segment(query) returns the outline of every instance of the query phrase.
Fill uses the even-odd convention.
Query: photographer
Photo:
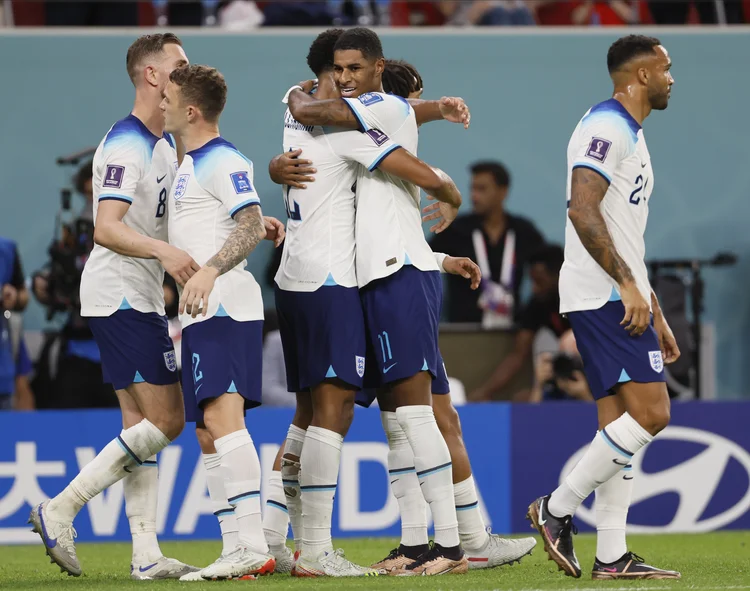
[[[594,400],[583,372],[583,364],[577,349],[572,330],[568,330],[559,338],[559,351],[555,354],[548,352],[541,353],[536,357],[534,365],[535,381],[528,402],[536,403],[544,401],[560,401],[567,400],[590,401]]]
[[[94,408],[119,406],[111,385],[103,385],[100,354],[86,319],[80,316],[79,286],[83,267],[93,247],[93,215],[92,162],[88,161],[74,176],[74,184],[78,193],[86,199],[80,212],[69,222],[63,220],[71,211],[70,191],[62,190],[62,210],[58,215],[58,231],[49,248],[50,259],[47,265],[35,274],[33,280],[33,293],[40,303],[47,308],[49,321],[57,314],[66,315],[67,319],[60,333],[49,335],[44,345],[33,384],[38,408]]]

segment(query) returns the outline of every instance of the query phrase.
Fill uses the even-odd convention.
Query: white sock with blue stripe
[[[626,531],[627,516],[632,497],[633,483],[633,474],[632,465],[628,464],[606,482],[599,486],[596,490],[595,508],[597,532],[597,543],[596,558],[600,561],[606,563],[612,563],[618,560],[627,552]]]
[[[215,440],[215,447],[221,458],[221,464],[225,471],[225,486],[229,504],[234,507],[239,531],[239,543],[259,553],[269,553],[262,526],[260,495],[261,467],[259,459],[251,437],[246,429],[241,429]]]
[[[229,504],[226,492],[226,469],[222,466],[220,454],[216,453],[210,454],[201,454],[206,472],[206,482],[214,514],[219,522],[223,542],[222,555],[233,551],[237,547],[239,540],[239,530],[234,508]]]
[[[429,543],[428,530],[427,507],[417,478],[414,460],[414,455],[405,432],[401,427],[394,412],[381,411],[381,419],[388,442],[389,447],[388,458],[389,481],[392,492],[398,503],[401,522],[401,546],[425,546]]]
[[[324,552],[332,552],[331,525],[333,504],[337,483],[343,438],[339,433],[319,427],[309,427],[306,432],[304,444],[301,452],[299,480],[301,493],[302,519],[303,525],[302,554],[314,560]]]
[[[396,410],[397,420],[406,434],[414,455],[414,463],[424,497],[430,507],[434,523],[435,543],[445,548],[451,548],[459,546],[459,538],[452,479],[452,468],[449,450],[436,422],[432,407],[424,405],[402,406]]]
[[[301,550],[302,540],[304,536],[302,520],[301,497],[299,485],[299,460],[303,447],[306,431],[291,423],[284,446],[284,452],[281,462],[281,472],[283,488],[295,545],[295,550]],[[288,459],[297,457],[296,461]]]
[[[126,513],[129,523],[133,543],[132,552],[132,565],[148,565],[158,560],[162,555],[157,539],[156,526],[158,490],[158,477],[157,456],[153,455],[140,466],[133,466],[130,473],[123,479]]]
[[[549,511],[556,517],[572,516],[583,501],[599,486],[609,480],[631,461],[633,454],[649,443],[654,438],[628,414],[625,413],[598,433],[582,458],[558,488],[552,494],[548,504]]]
[[[463,548],[469,550],[478,550],[486,544],[489,538],[479,505],[477,492],[473,476],[469,476],[468,478],[459,483],[454,483],[454,494],[460,541]]]
[[[79,511],[89,500],[126,476],[134,466],[140,466],[147,460],[159,452],[171,442],[157,427],[144,418],[141,422],[128,429],[122,431],[120,435],[109,443],[91,462],[82,468],[80,472],[63,491],[49,502],[46,511],[51,519],[64,522],[72,522]]]
[[[287,507],[285,494],[283,488],[281,471],[272,471],[268,480],[265,509],[263,517],[263,527],[266,539],[270,547],[284,545],[285,544],[289,526],[289,515]]]

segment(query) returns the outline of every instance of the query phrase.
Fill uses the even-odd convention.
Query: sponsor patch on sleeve
[[[375,104],[384,100],[380,94],[374,93],[365,93],[358,96],[359,100],[363,105],[368,106]]]
[[[378,146],[382,146],[389,138],[385,133],[378,129],[372,128],[365,132],[374,142]]]
[[[248,173],[243,171],[232,173],[230,175],[235,191],[237,194],[253,192],[253,188],[248,177]]]
[[[599,162],[603,162],[605,161],[611,146],[611,141],[602,138],[593,137],[586,152],[586,156]]]
[[[103,181],[102,186],[108,188],[116,188],[118,189],[122,187],[122,183],[125,167],[118,165],[108,165],[106,171]]]

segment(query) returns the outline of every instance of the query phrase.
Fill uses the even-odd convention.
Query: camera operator
[[[70,221],[63,219],[71,215],[71,191],[63,189],[61,210],[58,215],[56,235],[49,248],[50,259],[47,265],[35,274],[33,280],[33,293],[40,303],[48,309],[47,317],[50,321],[57,314],[67,315],[67,319],[60,333],[48,336],[42,352],[33,386],[37,399],[37,408],[90,408],[119,406],[111,385],[103,384],[100,353],[85,318],[81,317],[79,291],[81,275],[85,262],[93,248],[93,214],[92,161],[81,167],[73,179],[76,191],[86,199],[83,207]]]
[[[535,403],[545,401],[558,401],[567,400],[590,401],[594,400],[583,372],[583,365],[582,360],[578,352],[572,330],[568,330],[559,337],[559,349],[558,353],[544,352],[539,354],[536,358],[534,364],[535,382],[528,401]]]
[[[20,322],[16,323],[12,322],[12,312],[19,312],[25,309],[29,298],[19,255],[15,242],[0,236],[0,285],[1,289],[0,310],[0,410],[7,410],[14,407],[14,394],[17,389],[17,380],[29,372],[29,365],[21,332]]]

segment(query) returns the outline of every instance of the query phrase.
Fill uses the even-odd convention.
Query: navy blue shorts
[[[613,393],[612,389],[619,383],[631,381],[642,383],[665,382],[662,357],[656,332],[653,327],[653,322],[641,336],[634,337],[620,325],[625,313],[624,307],[621,301],[610,301],[598,309],[567,313],[584,366],[584,371],[593,396],[597,400]]]
[[[393,275],[373,282],[360,290],[369,342],[380,382],[384,384],[411,377],[422,371],[428,371],[437,378],[440,358],[438,339],[440,312],[442,301],[442,286],[439,271],[423,272],[411,265],[406,265]]]
[[[167,318],[156,313],[145,313],[132,309],[116,310],[112,315],[105,317],[88,317],[89,324],[101,354],[102,371],[104,382],[112,384],[115,390],[125,389],[132,383],[143,382],[154,385],[168,385],[178,382],[177,366],[173,342],[169,336]]]
[[[245,409],[261,405],[262,373],[263,321],[237,321],[227,316],[215,317],[190,325],[182,332],[182,387],[185,406],[186,422],[203,422],[203,404],[208,400],[216,398],[225,393],[239,393],[245,400]]]
[[[308,391],[328,378],[338,378],[357,389],[361,388],[365,369],[365,354],[366,344],[363,312],[358,289],[336,286],[323,286],[312,292],[299,292],[287,291],[275,286],[275,299],[286,369],[288,392]]]

